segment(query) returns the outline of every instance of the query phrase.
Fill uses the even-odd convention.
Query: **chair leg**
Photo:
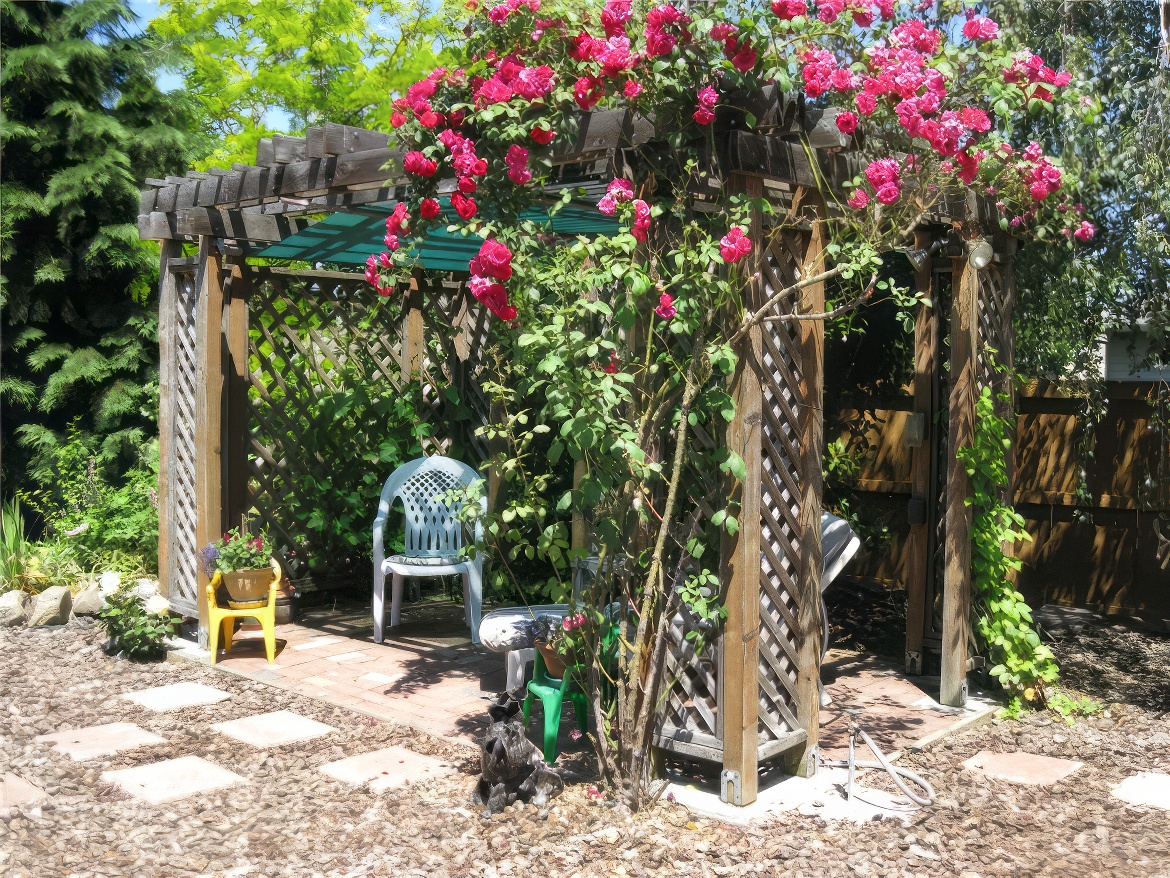
[[[382,643],[384,639],[384,603],[385,573],[380,567],[376,567],[374,573],[373,608],[372,608],[374,624],[374,643]]]
[[[575,691],[569,694],[574,704],[577,728],[583,734],[588,732],[587,718],[588,714],[587,705],[587,701],[585,693],[581,691]]]
[[[530,720],[531,709],[534,697],[531,693],[527,693],[522,703],[522,713],[524,724],[527,728]]]
[[[230,655],[235,627],[235,618],[230,616],[224,618],[221,623],[222,635],[222,641],[225,653]]]
[[[558,693],[542,699],[542,705],[544,709],[544,745],[543,754],[545,762],[549,764],[554,763],[558,755],[558,739],[563,705],[563,701]]]
[[[404,578],[401,574],[393,573],[392,578],[391,624],[392,629],[398,627],[400,623],[400,611]]]
[[[463,575],[465,584],[465,604],[470,616],[468,620],[471,632],[471,639],[473,644],[480,644],[479,628],[482,614],[482,561],[478,559],[466,567]]]
[[[274,612],[270,612],[259,618],[262,626],[267,660],[269,664],[274,663],[275,657],[275,616]]]
[[[222,624],[222,619],[213,616],[209,619],[208,628],[208,647],[210,652],[211,664],[215,664],[217,660],[219,641]]]

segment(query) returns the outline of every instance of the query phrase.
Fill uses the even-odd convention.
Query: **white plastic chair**
[[[827,609],[823,595],[825,591],[857,553],[861,547],[861,542],[845,520],[826,512],[822,512],[821,521],[822,543],[822,575],[819,588],[822,631],[822,662],[829,649],[829,634],[830,630]],[[820,706],[827,707],[833,703],[822,682],[818,680]]]
[[[481,478],[475,470],[460,461],[440,456],[415,459],[398,467],[385,483],[373,527],[374,569],[373,612],[376,644],[384,641],[384,590],[386,574],[392,574],[391,628],[399,625],[403,581],[405,577],[435,577],[458,574],[463,578],[466,621],[470,628],[473,643],[478,643],[482,601],[482,554],[477,552],[473,559],[459,555],[464,544],[462,523],[457,516],[459,508],[441,498],[451,490],[470,485]],[[383,538],[386,521],[395,499],[402,499],[406,520],[404,554],[385,557]],[[483,542],[482,524],[477,520],[473,530],[476,546]],[[479,500],[481,515],[486,515],[487,502],[485,497]]]

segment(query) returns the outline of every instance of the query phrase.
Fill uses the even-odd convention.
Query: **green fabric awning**
[[[393,209],[393,204],[374,206],[361,213],[335,213],[292,236],[257,253],[262,257],[299,261],[364,265],[368,257],[384,251],[385,219]],[[466,237],[439,227],[429,233],[419,246],[418,241],[411,241],[412,249],[419,253],[422,268],[438,271],[467,271],[469,261],[479,250],[482,240],[474,234]],[[550,218],[547,209],[538,207],[525,212],[521,217],[563,235],[592,235],[616,231],[616,223],[592,207],[567,205]]]

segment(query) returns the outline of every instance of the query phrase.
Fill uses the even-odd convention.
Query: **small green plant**
[[[206,547],[201,553],[208,575],[217,570],[223,573],[264,568],[269,567],[273,551],[272,543],[267,533],[249,534],[243,526],[226,532],[222,539]]]
[[[974,508],[971,533],[972,551],[972,583],[975,596],[975,628],[986,647],[990,661],[994,663],[989,672],[1015,700],[1022,695],[1028,701],[1045,702],[1045,686],[1057,680],[1059,671],[1054,655],[1041,641],[1035,629],[1030,608],[1011,582],[1010,575],[1021,567],[1020,561],[1005,550],[1017,541],[1031,539],[1024,527],[1024,519],[1002,499],[1001,492],[1007,481],[1005,450],[1010,447],[1009,422],[997,413],[997,402],[1006,401],[1005,395],[998,398],[985,386],[976,401],[975,435],[972,447],[957,448],[956,453],[971,479],[972,496],[965,502]]]
[[[1103,708],[1101,704],[1088,696],[1072,696],[1062,690],[1058,689],[1049,693],[1047,697],[1047,707],[1062,717],[1072,726],[1076,716],[1090,716],[1101,712]]]
[[[158,658],[165,653],[166,640],[175,633],[176,624],[163,598],[152,598],[151,602],[158,605],[149,607],[132,587],[123,586],[106,596],[106,604],[97,616],[110,638],[108,651],[112,653],[120,652],[130,659],[143,660]]]
[[[32,581],[31,574],[35,559],[32,553],[33,544],[26,539],[23,517],[18,499],[3,504],[0,510],[0,592],[17,589],[28,591],[37,589],[28,588]]]

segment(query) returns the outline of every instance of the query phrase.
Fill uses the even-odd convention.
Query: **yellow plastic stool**
[[[219,607],[216,597],[216,589],[222,582],[222,575],[218,570],[207,585],[209,625],[208,640],[212,664],[216,663],[221,630],[222,629],[225,652],[230,653],[236,618],[254,618],[262,625],[268,663],[273,663],[275,658],[275,607],[276,599],[282,577],[281,569],[274,559],[271,564],[274,575],[270,588],[267,604],[259,607],[235,609]]]

